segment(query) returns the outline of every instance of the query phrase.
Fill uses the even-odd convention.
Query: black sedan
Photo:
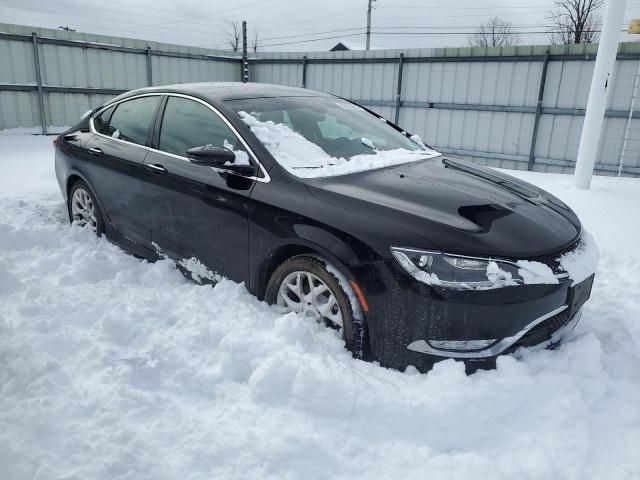
[[[401,369],[411,364],[424,371],[443,358],[464,359],[469,365],[492,364],[497,356],[523,346],[556,345],[579,318],[582,306],[589,296],[594,275],[577,278],[562,259],[580,250],[584,240],[579,219],[566,205],[542,190],[491,169],[441,155],[410,134],[364,107],[343,99],[310,90],[262,84],[200,83],[146,88],[125,93],[101,105],[56,140],[56,174],[72,222],[92,229],[138,256],[152,260],[169,257],[187,269],[197,264],[199,280],[209,271],[243,283],[255,296],[338,330],[354,357],[378,360],[381,365]]]

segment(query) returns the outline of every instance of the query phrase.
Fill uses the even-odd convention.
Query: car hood
[[[548,254],[569,247],[580,235],[581,225],[574,212],[557,198],[532,185],[491,169],[457,159],[438,158],[348,175],[304,180],[310,192],[321,200],[356,213],[372,217],[400,230],[408,230],[425,239],[424,245],[397,245],[408,247],[433,248],[453,253],[518,258],[525,258]]]

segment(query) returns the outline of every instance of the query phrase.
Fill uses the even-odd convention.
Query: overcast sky
[[[215,48],[228,48],[229,22],[247,20],[250,40],[257,28],[262,50],[276,51],[327,50],[339,40],[356,47],[364,47],[367,0],[241,0],[231,1],[209,0],[138,0],[131,2],[119,0],[0,0],[0,22],[53,28],[68,26],[79,31]],[[496,15],[511,22],[524,44],[547,43],[548,35],[538,33],[549,29],[548,15],[553,5],[553,0],[464,0],[460,1],[432,0],[379,0],[373,12],[373,28],[372,45],[376,48],[391,48],[465,46],[468,42],[468,33],[473,31],[484,21]],[[625,22],[632,18],[640,18],[640,0],[628,0]],[[640,40],[637,35],[622,40]]]

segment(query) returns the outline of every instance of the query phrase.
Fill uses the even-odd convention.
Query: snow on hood
[[[309,178],[341,175],[401,164],[441,156],[439,152],[431,149],[416,141],[423,149],[415,151],[404,149],[397,149],[385,151],[379,150],[373,150],[371,154],[354,155],[350,160],[332,157],[320,147],[285,125],[271,121],[261,121],[247,112],[242,111],[237,113],[279,163],[290,173],[303,178]]]

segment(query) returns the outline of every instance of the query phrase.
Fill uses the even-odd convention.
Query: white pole
[[[608,87],[611,83],[621,33],[620,28],[622,24],[625,8],[626,0],[607,0],[602,28],[584,121],[575,170],[575,185],[580,188],[589,190],[599,144],[606,106]]]

